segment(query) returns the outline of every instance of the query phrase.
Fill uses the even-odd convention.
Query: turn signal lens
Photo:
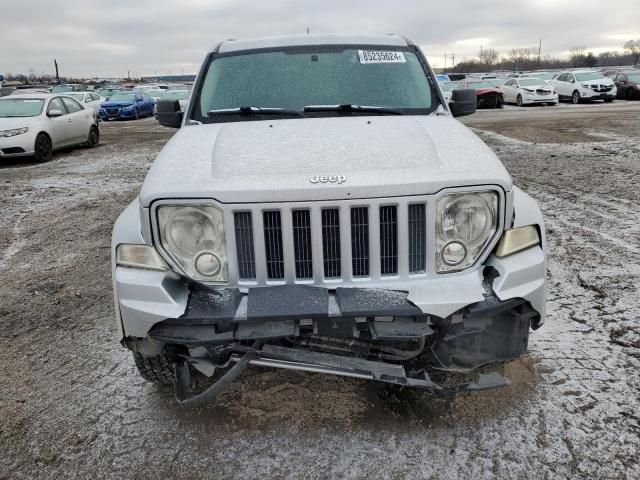
[[[170,270],[169,266],[152,246],[144,245],[121,244],[116,247],[116,264],[119,266],[156,270]]]
[[[533,225],[507,230],[504,232],[497,247],[495,254],[496,257],[505,257],[534,246],[540,244],[540,239],[537,228]]]

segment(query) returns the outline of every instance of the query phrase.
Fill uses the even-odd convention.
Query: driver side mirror
[[[55,118],[63,116],[64,114],[61,110],[57,109],[52,109],[48,111],[47,116],[51,118]]]
[[[476,112],[477,106],[477,95],[475,89],[460,89],[458,90],[453,90],[452,94],[452,98],[449,103],[449,107],[453,116],[456,117],[470,115]]]
[[[172,128],[180,128],[182,124],[183,114],[178,100],[159,100],[157,103],[157,108],[156,117],[160,125]]]

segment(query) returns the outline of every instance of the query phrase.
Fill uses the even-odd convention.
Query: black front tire
[[[90,129],[86,145],[89,148],[94,148],[98,146],[99,144],[100,139],[100,135],[98,127],[94,125]]]
[[[522,107],[523,105],[522,97],[520,94],[517,96],[516,103],[518,107]]]
[[[608,99],[604,99],[605,104],[606,103],[610,103],[613,102],[613,98],[606,98]]]
[[[156,384],[169,385],[174,384],[175,375],[173,365],[167,357],[163,355],[152,357],[145,357],[139,353],[133,352],[134,361],[140,376],[146,380]]]
[[[34,160],[38,163],[42,163],[47,162],[51,160],[53,151],[51,139],[48,135],[44,133],[40,133],[36,138],[34,149]]]

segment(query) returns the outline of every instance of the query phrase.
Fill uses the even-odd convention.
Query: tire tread
[[[134,361],[139,373],[145,380],[159,384],[173,384],[175,376],[174,373],[173,365],[166,356],[162,355],[153,357],[146,357],[139,353],[133,352]]]

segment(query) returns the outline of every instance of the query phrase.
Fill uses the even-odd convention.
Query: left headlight
[[[228,281],[228,272],[223,217],[222,212],[214,206],[202,205],[185,205],[181,206],[162,206],[158,208],[158,222],[161,245],[163,249],[180,268],[190,277],[196,280],[207,281]]]
[[[27,133],[29,129],[27,128],[29,127],[24,127],[22,128],[7,130],[0,131],[0,137],[11,137]]]
[[[446,195],[439,200],[437,206],[437,225],[436,229],[437,243],[437,257],[436,262],[438,274],[463,270],[474,264],[496,233],[498,222],[498,196],[496,192],[478,192],[476,193],[458,193]]]

